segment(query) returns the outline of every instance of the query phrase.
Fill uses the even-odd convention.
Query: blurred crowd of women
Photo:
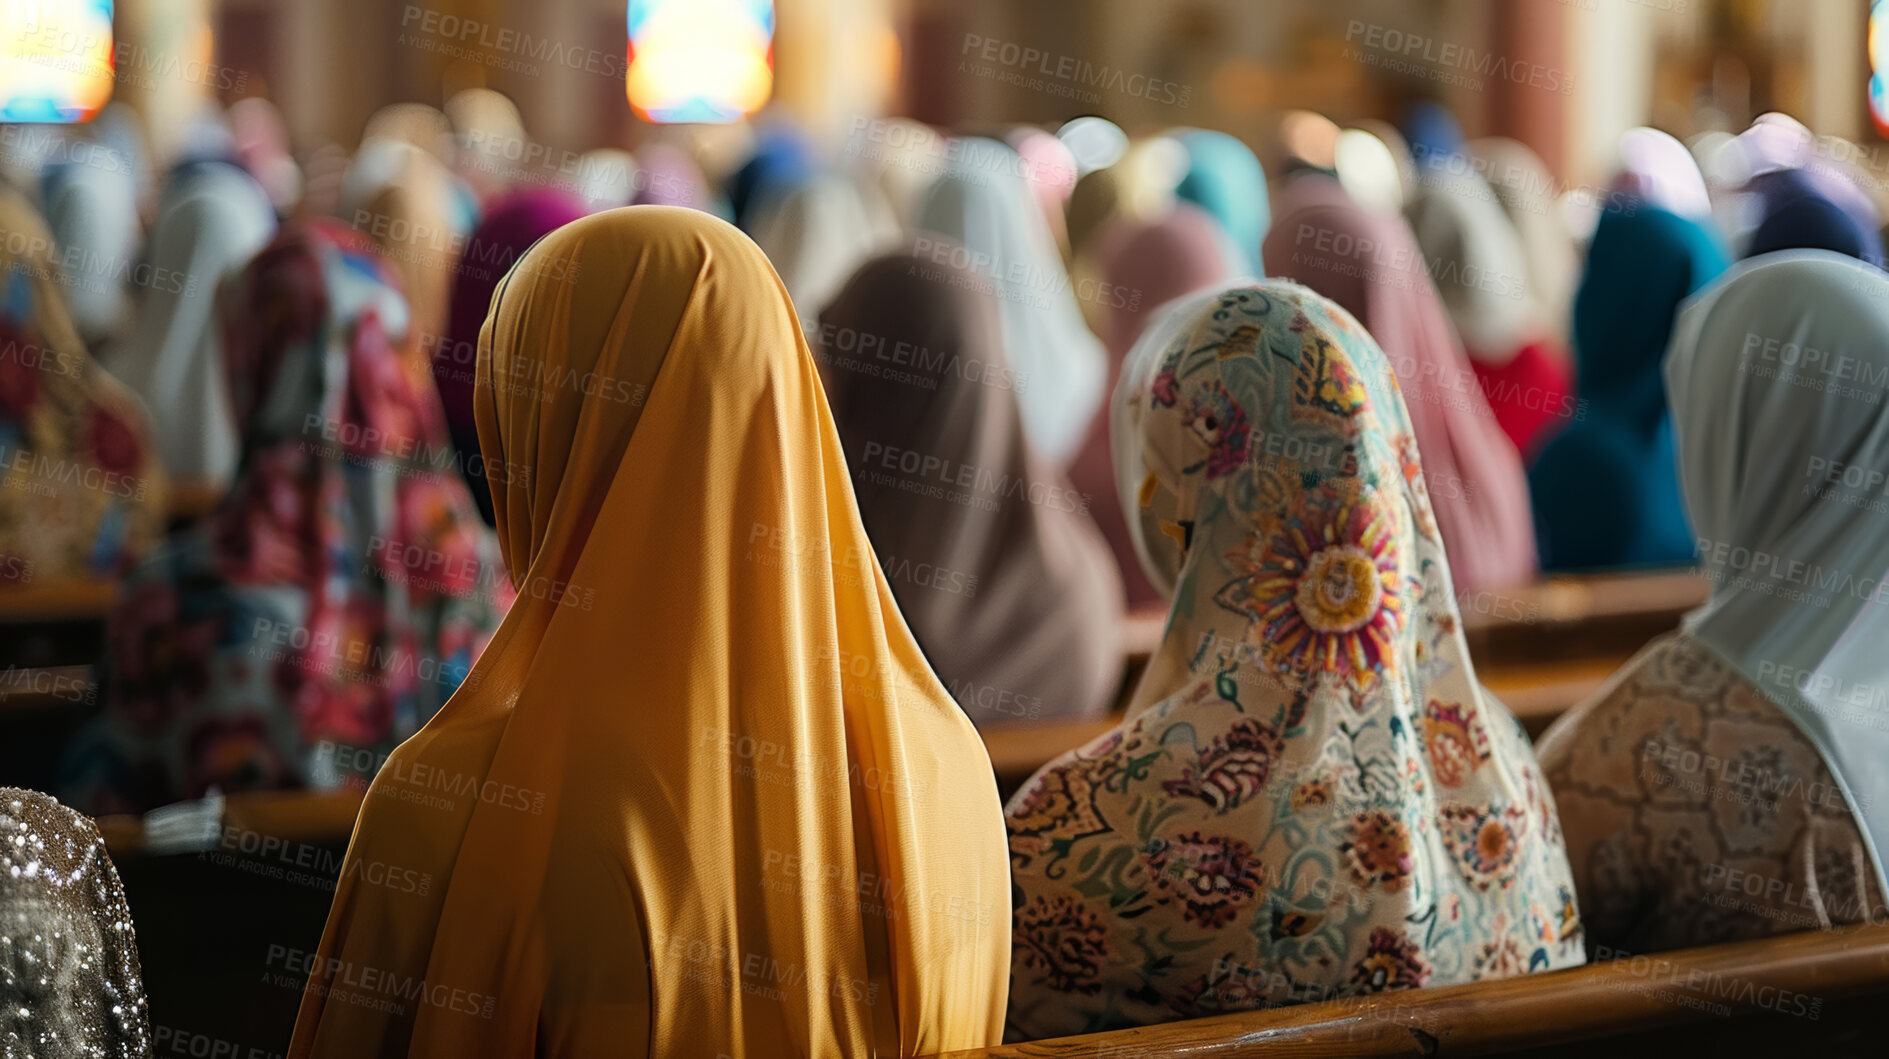
[[[330,967],[453,968],[501,993],[534,974],[542,1005],[479,1028],[493,1040],[603,1040],[632,1021],[650,1035],[730,1024],[722,1051],[782,1033],[814,1052],[845,1039],[926,1051],[1056,1034],[1570,966],[1594,943],[1642,950],[1880,917],[1889,815],[1879,588],[1889,565],[1882,482],[1889,465],[1889,340],[1879,187],[1847,162],[1856,151],[1779,115],[1686,144],[1649,127],[1622,136],[1607,184],[1565,189],[1521,142],[1468,138],[1441,106],[1417,105],[1397,124],[1286,114],[1263,154],[1228,133],[1184,127],[1131,136],[1101,118],[951,133],[903,119],[868,119],[827,143],[770,110],[739,131],[576,153],[538,149],[508,100],[484,89],[375,114],[356,149],[293,153],[279,114],[262,98],[204,115],[161,167],[123,103],[80,130],[9,130],[0,203],[0,581],[121,580],[102,667],[103,709],[68,752],[61,796],[90,813],[139,811],[219,792],[384,785],[391,770],[499,781],[538,808],[504,817],[370,797],[351,856],[404,856],[447,882],[402,931],[382,930],[399,898],[343,883],[323,948]],[[1549,731],[1538,747],[1475,677],[1458,605],[1560,571],[1697,566],[1712,580],[1711,602]],[[741,939],[741,900],[763,902],[775,946],[863,953],[845,974],[897,981],[894,1025],[831,1019],[823,998],[730,1023],[704,1008],[624,1014],[603,974],[679,975],[558,916],[541,885],[631,937]],[[873,923],[754,874],[777,845],[857,871],[961,888],[984,913],[962,923],[913,905]],[[1127,703],[1118,726],[1049,763],[999,813],[976,729],[1103,717]],[[394,1039],[482,1047],[439,1019],[324,1005],[315,983],[294,1054],[366,1054]],[[703,747],[736,757],[745,738],[800,766],[799,810],[702,780]],[[630,811],[627,889],[579,853],[574,814],[658,802],[674,817]],[[1139,609],[1167,615],[1144,676],[1122,689],[1123,616]],[[523,957],[481,925],[537,915],[561,957]],[[187,487],[219,498],[199,520],[166,533],[166,498]],[[690,897],[711,877],[741,880],[726,909]],[[1785,898],[1721,885],[1734,874],[1791,881]],[[897,777],[860,802],[859,762]],[[654,866],[684,848],[691,873]]]

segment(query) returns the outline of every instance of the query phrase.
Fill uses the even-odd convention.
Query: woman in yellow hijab
[[[493,481],[496,522],[519,599],[458,693],[384,764],[366,798],[319,952],[297,960],[310,975],[291,1056],[893,1056],[988,1046],[999,1042],[1010,945],[1003,822],[988,762],[973,728],[929,669],[899,613],[858,516],[839,439],[788,296],[759,250],[732,226],[690,209],[632,206],[577,220],[539,241],[500,286],[480,340],[476,416],[486,463],[518,471]],[[427,885],[392,885],[391,864]]]

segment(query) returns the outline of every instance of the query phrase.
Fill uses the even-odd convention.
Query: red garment
[[[1497,423],[1521,453],[1526,464],[1531,462],[1547,439],[1577,417],[1578,403],[1574,396],[1572,372],[1566,357],[1558,354],[1545,339],[1528,344],[1505,365],[1495,366],[1472,360],[1474,370]]]

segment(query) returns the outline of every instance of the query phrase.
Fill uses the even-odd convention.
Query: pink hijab
[[[1157,309],[1170,300],[1211,287],[1223,286],[1240,275],[1238,250],[1213,216],[1191,205],[1179,202],[1171,212],[1152,222],[1118,218],[1106,225],[1094,253],[1102,289],[1096,293],[1107,314],[1100,331],[1110,357],[1106,393],[1113,395],[1122,364]],[[1068,473],[1078,492],[1088,497],[1091,511],[1108,542],[1123,575],[1129,606],[1166,601],[1144,574],[1120,502],[1110,444],[1109,415],[1098,414]]]
[[[1365,326],[1389,358],[1405,396],[1430,495],[1458,592],[1505,587],[1530,581],[1537,573],[1537,552],[1526,478],[1520,456],[1492,413],[1465,350],[1450,323],[1407,222],[1357,206],[1333,179],[1314,176],[1295,180],[1282,194],[1280,218],[1263,245],[1267,274],[1296,280],[1340,304]]]

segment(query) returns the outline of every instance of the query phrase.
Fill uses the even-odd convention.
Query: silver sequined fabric
[[[90,819],[37,792],[0,787],[0,1056],[4,1059],[127,1059],[151,1055],[150,1030],[130,910],[101,836]]]

